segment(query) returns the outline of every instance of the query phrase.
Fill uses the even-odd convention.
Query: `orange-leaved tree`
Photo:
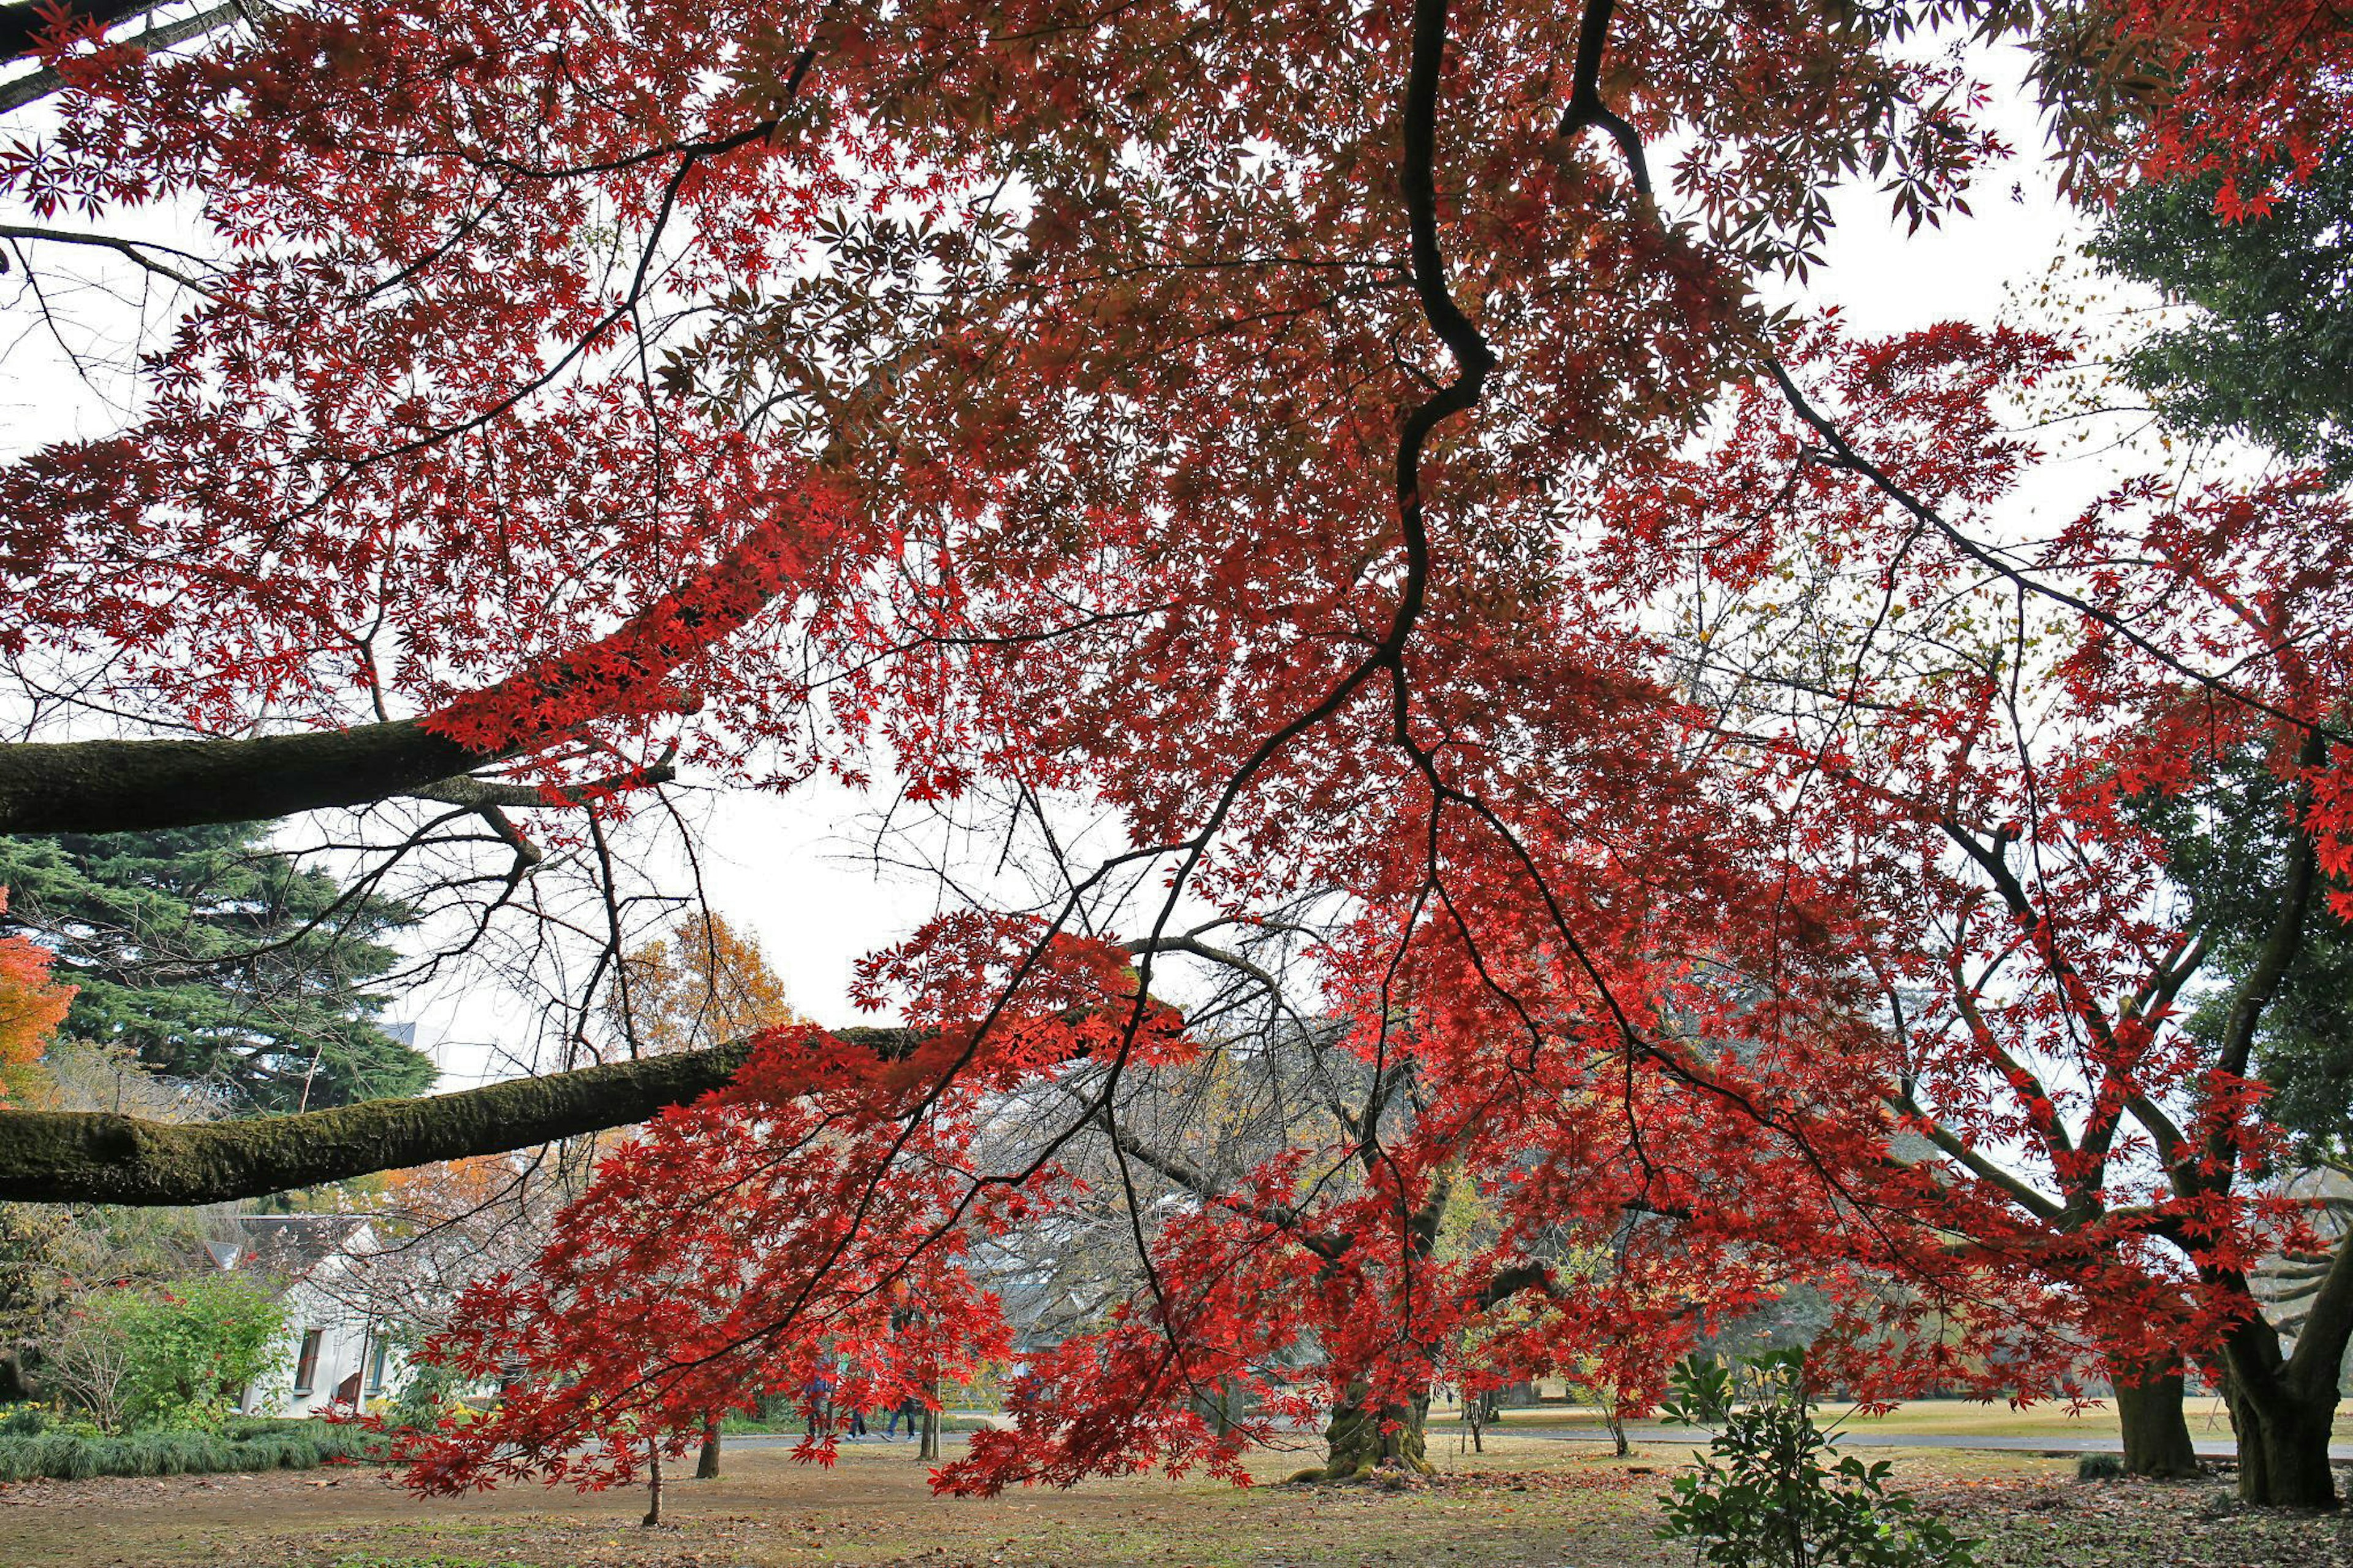
[[[65,1017],[75,992],[71,985],[57,981],[52,974],[52,954],[37,944],[21,937],[0,938],[0,1094],[5,1094],[11,1073],[37,1062],[50,1036]],[[0,910],[5,909],[6,890],[0,888]]]

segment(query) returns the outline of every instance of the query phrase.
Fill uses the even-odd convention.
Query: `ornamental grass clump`
[[[386,1441],[364,1430],[316,1421],[240,1423],[241,1430],[227,1434],[191,1430],[153,1430],[120,1436],[49,1430],[34,1436],[0,1434],[0,1483],[37,1479],[85,1479],[99,1476],[147,1477],[280,1469],[308,1470],[328,1463],[375,1461],[382,1458]]]

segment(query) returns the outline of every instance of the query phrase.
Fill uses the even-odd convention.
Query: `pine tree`
[[[266,823],[137,833],[0,838],[0,879],[11,890],[3,930],[54,950],[57,977],[79,988],[62,1029],[74,1037],[132,1048],[149,1068],[211,1086],[232,1111],[311,1109],[428,1089],[436,1073],[429,1058],[395,1038],[377,1020],[385,998],[366,989],[396,962],[385,940],[415,919],[406,905],[340,888],[332,877],[268,848]]]

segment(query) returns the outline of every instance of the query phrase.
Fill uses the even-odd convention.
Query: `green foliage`
[[[118,1397],[125,1427],[176,1427],[216,1432],[224,1426],[243,1387],[274,1370],[282,1354],[276,1342],[285,1328],[285,1307],[269,1289],[248,1279],[227,1275],[183,1280],[153,1291],[121,1289],[92,1293],[80,1309],[86,1330],[106,1336],[122,1347],[122,1371]]]
[[[1779,1351],[1742,1361],[1738,1373],[1691,1357],[1675,1367],[1663,1413],[1670,1421],[1715,1429],[1710,1452],[1696,1473],[1678,1477],[1664,1498],[1664,1539],[1692,1541],[1695,1562],[1732,1568],[1809,1568],[1817,1564],[1860,1564],[1878,1568],[1967,1568],[1975,1562],[1971,1542],[1958,1538],[1939,1521],[1916,1513],[1915,1500],[1885,1489],[1890,1464],[1831,1456],[1833,1440],[1810,1417],[1801,1351]]]
[[[2098,1453],[2084,1455],[2078,1459],[2077,1475],[2079,1481],[2089,1482],[2121,1479],[2125,1473],[2123,1458],[2119,1455]]]
[[[416,1336],[402,1336],[401,1349],[407,1353],[404,1375],[392,1395],[382,1402],[378,1412],[391,1426],[431,1429],[444,1416],[466,1415],[467,1408],[462,1396],[471,1382],[461,1372],[416,1358]]]
[[[42,1478],[81,1479],[100,1476],[154,1476],[279,1469],[310,1469],[329,1462],[377,1462],[386,1451],[386,1439],[356,1428],[316,1421],[245,1424],[243,1434],[185,1430],[148,1431],[124,1436],[90,1436],[63,1431],[0,1434],[0,1483]]]
[[[2208,945],[2204,972],[2216,982],[2191,1012],[2187,1027],[2211,1047],[2219,1045],[2229,1024],[2229,1000],[2272,936],[2279,916],[2295,828],[2288,786],[2274,773],[2263,748],[2250,745],[2228,755],[2211,779],[2189,792],[2139,802],[2138,815],[2165,842],[2170,877],[2190,900],[2189,925]],[[2341,1023],[2353,1008],[2353,929],[2337,916],[2322,889],[2312,900],[2303,933],[2254,1038],[2254,1075],[2272,1088],[2264,1110],[2313,1155],[2353,1152],[2353,1036]]]
[[[2148,335],[2122,362],[2126,380],[2149,395],[2169,424],[2201,435],[2237,434],[2301,461],[2317,463],[2339,481],[2353,478],[2353,153],[2341,139],[2307,184],[2287,192],[2268,216],[2240,224],[2224,224],[2214,213],[2215,180],[2137,186],[2120,198],[2090,249],[2112,272],[2147,282],[2197,309],[2189,322]]]
[[[131,1047],[151,1068],[216,1086],[239,1110],[282,1110],[421,1091],[434,1079],[430,1058],[395,1040],[375,1021],[385,999],[364,990],[396,961],[382,939],[412,922],[414,912],[397,902],[345,892],[331,877],[266,848],[267,825],[244,824],[134,834],[0,838],[0,883],[11,890],[0,933],[27,934],[57,952],[56,975],[79,988],[63,1027],[70,1036]]]

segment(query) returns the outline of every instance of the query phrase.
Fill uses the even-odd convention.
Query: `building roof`
[[[230,1233],[221,1239],[235,1246],[236,1255],[225,1267],[253,1270],[285,1278],[305,1276],[332,1258],[348,1255],[359,1247],[369,1226],[369,1216],[348,1215],[249,1215],[232,1217]],[[222,1248],[215,1247],[216,1262]]]

